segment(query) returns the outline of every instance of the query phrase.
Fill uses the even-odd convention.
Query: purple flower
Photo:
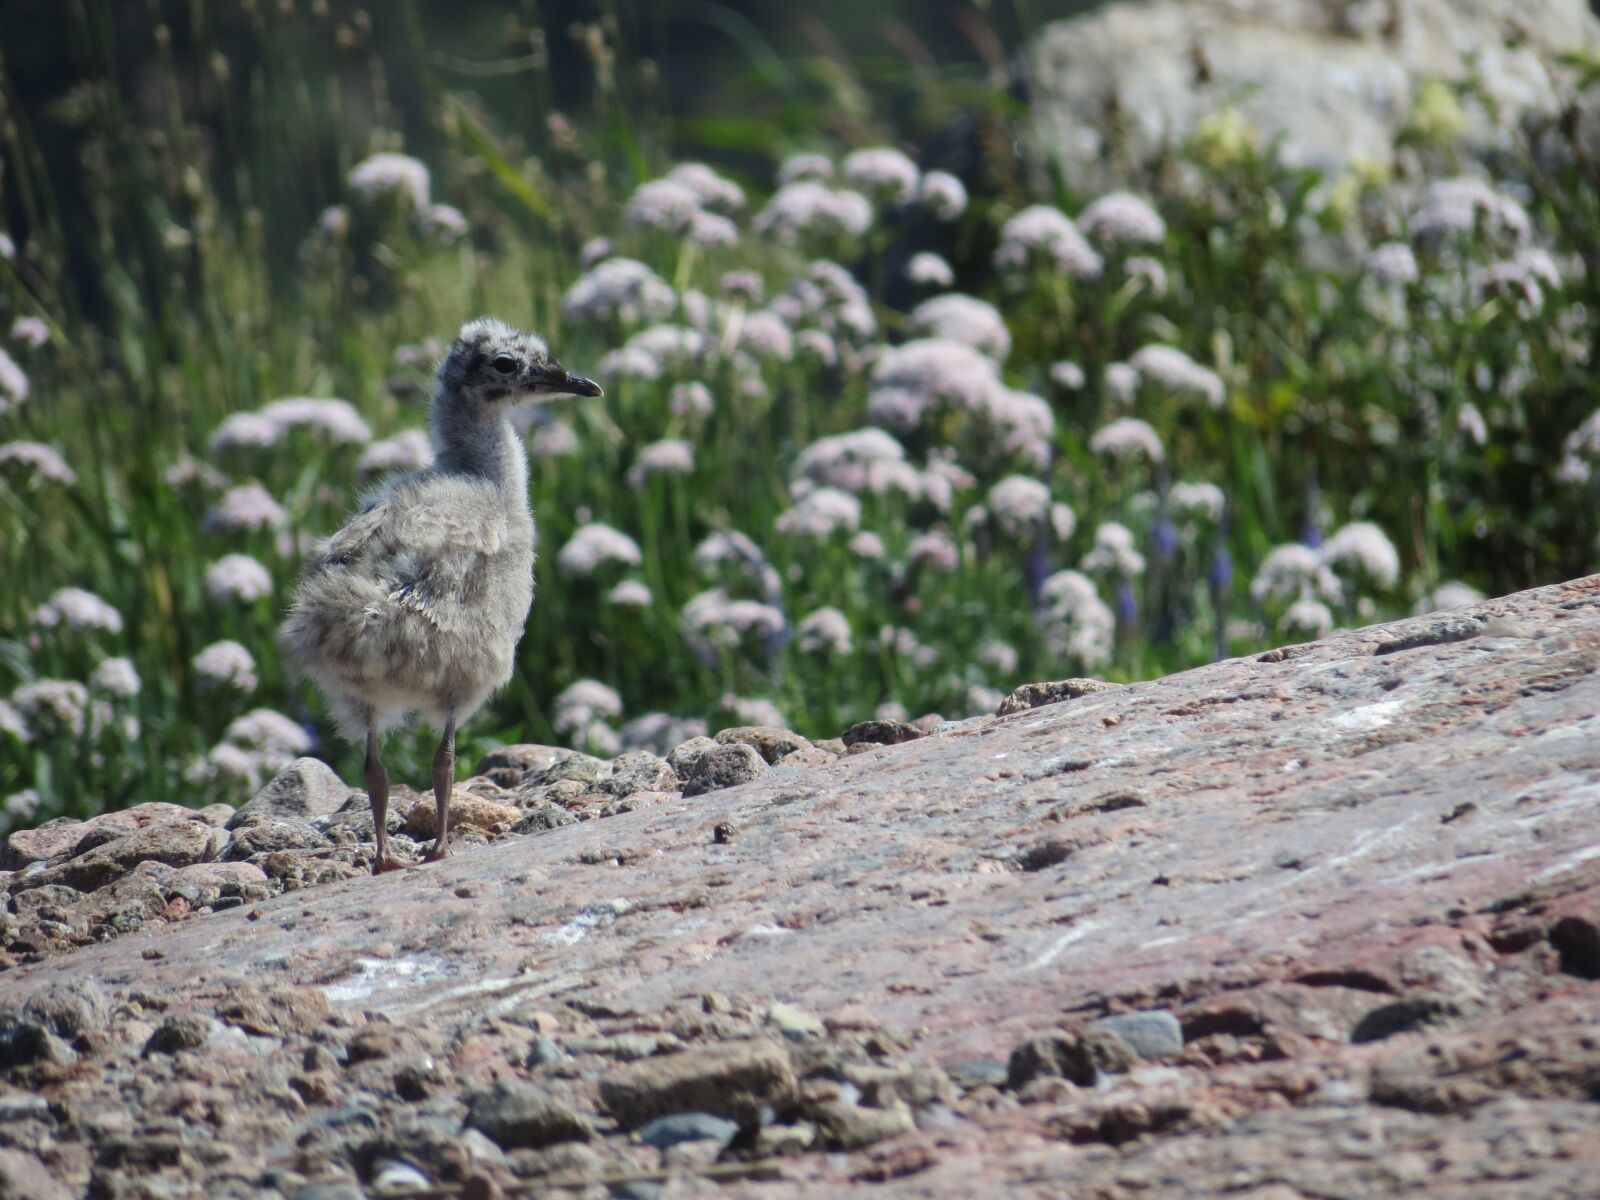
[[[931,171],[922,177],[920,192],[921,203],[940,221],[952,221],[962,215],[968,204],[968,193],[962,181],[954,175],[941,171]]]
[[[902,432],[918,428],[927,418],[962,412],[973,420],[977,430],[995,437],[1005,451],[1031,466],[1043,467],[1049,460],[1055,420],[1048,404],[1039,397],[1011,390],[1000,380],[995,363],[965,344],[945,339],[918,339],[885,350],[873,368],[867,414],[874,423]]]
[[[257,751],[277,764],[268,768],[275,771],[295,756],[311,750],[313,745],[312,739],[305,729],[290,718],[272,709],[258,708],[231,722],[225,732],[226,739],[234,744]]]
[[[1020,273],[1044,267],[1058,269],[1076,278],[1094,278],[1101,274],[1104,262],[1065,214],[1050,206],[1034,205],[1021,211],[1006,222],[1000,232],[1000,243],[994,255],[995,266],[1004,273]]]
[[[913,255],[907,264],[905,275],[908,281],[916,284],[933,287],[951,287],[955,280],[955,274],[949,263],[937,254],[925,250]]]
[[[1289,543],[1274,548],[1263,561],[1251,583],[1251,594],[1258,604],[1275,603],[1282,604],[1305,598],[1320,599],[1329,603],[1339,603],[1343,594],[1342,584],[1325,563],[1319,551],[1303,544]]]
[[[642,449],[627,476],[629,486],[635,490],[642,489],[650,477],[660,474],[689,475],[694,471],[694,454],[692,444],[686,439],[663,439]]]
[[[26,727],[36,736],[82,736],[89,707],[88,689],[76,680],[42,679],[18,687],[11,695],[11,704],[26,723]]]
[[[38,349],[49,341],[50,333],[48,325],[38,317],[24,315],[16,318],[11,326],[10,333],[11,338],[26,345],[31,349]]]
[[[1052,655],[1075,662],[1086,668],[1102,666],[1111,659],[1116,616],[1100,599],[1092,581],[1077,571],[1064,570],[1047,577],[1037,592],[1043,636]]]
[[[794,354],[794,337],[786,321],[777,313],[770,311],[757,311],[745,315],[739,326],[738,337],[738,347],[756,358],[787,362]]]
[[[708,726],[704,719],[677,717],[660,711],[641,715],[626,722],[616,733],[622,750],[647,749],[659,755],[665,756],[682,743],[694,737],[707,735]]]
[[[1563,458],[1557,477],[1560,482],[1579,484],[1587,483],[1593,477],[1595,465],[1600,465],[1600,409],[1596,409],[1567,436],[1563,444]]]
[[[529,452],[534,458],[545,459],[576,455],[581,447],[576,434],[569,425],[561,421],[551,421],[539,426],[529,442]]]
[[[1064,360],[1053,364],[1049,372],[1052,382],[1065,390],[1074,391],[1081,389],[1085,385],[1086,378],[1082,367],[1073,362]]]
[[[1424,595],[1413,608],[1413,615],[1423,615],[1430,612],[1443,611],[1464,607],[1477,603],[1484,598],[1483,593],[1467,584],[1457,581],[1450,581],[1441,584],[1431,592]]]
[[[1164,450],[1159,436],[1147,422],[1131,417],[1114,420],[1094,433],[1089,442],[1090,449],[1097,454],[1103,454],[1120,462],[1142,459],[1151,464],[1158,464],[1164,460]]]
[[[753,304],[760,302],[764,294],[764,284],[760,274],[752,270],[735,270],[724,273],[719,280],[719,289],[723,295]]]
[[[814,233],[858,235],[864,233],[872,223],[872,207],[867,198],[858,192],[844,189],[835,190],[813,180],[801,180],[783,186],[756,217],[753,226],[756,233],[783,241],[795,241],[802,235]]]
[[[646,380],[657,379],[668,370],[694,364],[706,352],[706,338],[696,330],[682,325],[658,324],[636,333],[619,349],[606,354],[599,363],[597,373],[603,378],[633,378]]]
[[[743,189],[704,163],[694,162],[685,162],[674,166],[665,178],[688,188],[697,198],[700,204],[706,208],[727,212],[736,212],[744,207],[746,200]]]
[[[18,473],[43,481],[59,483],[69,487],[76,483],[77,476],[58,452],[51,447],[40,443],[28,441],[14,441],[0,446],[0,470]]]
[[[1304,597],[1288,607],[1278,622],[1278,628],[1281,632],[1316,639],[1324,636],[1333,629],[1334,619],[1330,610],[1322,602]]]
[[[1158,344],[1144,346],[1128,360],[1143,380],[1152,381],[1173,393],[1197,395],[1213,409],[1221,408],[1226,398],[1225,384],[1217,373],[1197,363],[1185,353],[1174,347]]]
[[[1124,581],[1118,585],[1115,595],[1117,623],[1124,629],[1131,629],[1136,625],[1138,616],[1138,603],[1131,583]]]
[[[90,677],[90,686],[98,691],[124,697],[136,696],[141,689],[141,680],[131,660],[125,657],[114,657],[101,661]]]
[[[563,573],[583,577],[591,576],[602,565],[615,562],[627,567],[635,567],[641,564],[642,556],[637,542],[625,533],[599,522],[592,522],[579,528],[562,548],[557,557],[557,564]]]
[[[285,431],[297,428],[308,429],[329,444],[357,444],[371,441],[371,431],[352,405],[341,399],[305,397],[291,397],[270,402],[260,410],[260,416]]]
[[[960,561],[959,549],[950,535],[942,530],[934,530],[918,536],[911,541],[907,551],[907,561],[913,565],[924,566],[939,573],[949,573],[956,570]]]
[[[905,154],[888,146],[854,151],[843,161],[843,172],[848,182],[883,202],[893,205],[907,204],[917,196],[920,174],[919,169]]]
[[[1336,568],[1341,567],[1363,576],[1381,589],[1393,588],[1399,580],[1400,566],[1399,556],[1392,542],[1379,526],[1370,522],[1353,522],[1338,529],[1323,548],[1323,561]]]
[[[623,709],[621,698],[615,690],[596,680],[582,679],[571,684],[555,697],[553,724],[558,733],[569,734],[597,719],[605,719],[619,716]]]
[[[264,487],[257,483],[249,483],[229,489],[206,515],[203,525],[207,530],[242,530],[257,531],[282,525],[285,519],[284,510]]]
[[[1221,519],[1225,506],[1225,498],[1220,488],[1208,482],[1179,482],[1172,485],[1168,498],[1176,514],[1183,519],[1201,519],[1214,523]]]
[[[720,651],[736,649],[749,638],[768,648],[786,630],[786,621],[780,608],[759,601],[733,598],[721,587],[700,593],[685,603],[679,620],[686,640],[703,662],[715,663]]]
[[[1409,246],[1403,242],[1388,242],[1377,247],[1368,255],[1367,269],[1377,283],[1386,287],[1399,287],[1415,283],[1420,276],[1415,256]]]
[[[123,620],[119,613],[101,598],[83,589],[70,587],[57,590],[47,602],[34,610],[31,619],[34,624],[44,628],[63,627],[80,630],[99,630],[116,634],[123,629]]]
[[[420,213],[428,207],[430,195],[430,174],[425,164],[412,157],[396,153],[378,153],[364,160],[351,170],[346,181],[360,199],[370,202],[387,195],[397,195],[407,199],[415,211]]]
[[[1091,574],[1102,574],[1118,580],[1127,580],[1141,575],[1145,569],[1145,558],[1136,550],[1134,536],[1126,526],[1116,522],[1104,522],[1096,529],[1094,545],[1081,564],[1083,570]]]
[[[910,319],[913,330],[921,336],[954,341],[970,346],[999,363],[1003,363],[1009,354],[1012,342],[1011,335],[1001,314],[994,306],[980,299],[959,293],[948,293],[922,302],[911,311]]]
[[[1481,223],[1490,234],[1505,234],[1518,243],[1526,241],[1531,232],[1531,224],[1524,208],[1511,198],[1495,191],[1489,184],[1477,179],[1463,177],[1433,183],[1428,189],[1422,205],[1411,217],[1412,236],[1431,242],[1438,242],[1448,237],[1473,233]]]
[[[580,321],[617,320],[630,323],[646,320],[660,320],[670,315],[677,306],[677,296],[671,287],[644,264],[629,258],[608,258],[596,264],[568,288],[562,299],[562,312],[569,320]]]
[[[1001,530],[1012,537],[1031,540],[1050,515],[1051,496],[1048,486],[1034,478],[1012,474],[993,485],[988,496],[988,504]]]
[[[793,472],[796,482],[807,480],[813,484],[837,488],[854,493],[867,490],[875,467],[905,462],[904,449],[895,438],[881,429],[867,428],[819,439],[803,449],[795,461]],[[791,484],[791,493],[802,491]]]
[[[798,623],[798,646],[803,653],[823,655],[827,654],[842,655],[850,653],[852,646],[852,633],[848,620],[840,610],[832,607],[824,607],[811,612]]]
[[[810,491],[797,500],[793,506],[778,516],[774,526],[781,533],[808,539],[823,539],[838,531],[853,531],[860,525],[861,503],[855,496],[835,488],[821,487]]]
[[[1084,234],[1101,242],[1114,244],[1157,243],[1165,239],[1166,229],[1164,221],[1148,202],[1128,192],[1114,192],[1103,196],[1090,204],[1079,216],[1077,225]]]
[[[1233,577],[1233,566],[1231,556],[1225,544],[1219,542],[1215,547],[1207,573],[1207,583],[1214,595],[1225,596],[1231,592]]]
[[[781,164],[778,174],[778,182],[780,186],[803,180],[830,180],[834,173],[833,163],[825,155],[814,153],[802,153],[790,157]]]
[[[579,254],[579,263],[583,269],[588,270],[600,262],[612,256],[615,252],[615,245],[610,239],[602,237],[594,237],[586,241],[580,249]]]
[[[846,545],[851,554],[864,560],[875,561],[884,558],[886,551],[881,535],[869,530],[863,530],[853,535]]]
[[[30,821],[36,817],[41,801],[38,791],[32,788],[26,788],[7,796],[0,803],[0,811],[17,822]]]
[[[607,602],[613,606],[625,608],[647,608],[653,603],[653,595],[648,586],[641,581],[634,579],[625,579],[616,584],[607,594]]]
[[[206,679],[227,685],[247,694],[253,692],[257,686],[256,663],[249,650],[236,641],[224,640],[208,645],[193,658],[193,666],[197,674]]]
[[[24,743],[31,741],[31,735],[26,722],[21,713],[13,704],[6,700],[0,700],[0,734],[9,736],[19,742]]]
[[[703,382],[691,381],[675,385],[669,396],[669,406],[674,416],[687,417],[702,417],[710,415],[714,408],[714,402],[710,390]]]
[[[1151,531],[1151,543],[1159,559],[1164,562],[1170,562],[1176,554],[1178,543],[1177,531],[1170,520],[1163,516],[1154,521]]]
[[[249,603],[271,594],[273,586],[272,577],[266,567],[253,557],[239,553],[231,553],[211,564],[206,571],[206,585],[208,593],[214,601],[238,600]]]
[[[28,398],[31,384],[26,373],[4,349],[0,349],[0,415],[3,415],[24,403]]]
[[[447,204],[431,204],[419,214],[419,224],[424,234],[446,244],[454,242],[469,233],[469,225],[465,216],[459,209]]]
[[[409,471],[422,469],[432,464],[434,455],[427,433],[420,429],[406,429],[386,439],[374,442],[363,451],[356,464],[358,474],[365,476],[384,471]]]
[[[210,447],[214,454],[241,447],[260,448],[275,445],[283,433],[283,427],[277,422],[259,412],[242,412],[229,415],[211,436]]]

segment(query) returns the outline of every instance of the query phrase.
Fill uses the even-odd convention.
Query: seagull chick
[[[448,854],[448,810],[454,775],[456,729],[508,680],[533,596],[534,523],[528,500],[526,455],[507,417],[513,407],[530,399],[558,395],[601,396],[601,386],[557,364],[542,339],[483,317],[464,325],[438,370],[430,416],[435,465],[394,478],[366,498],[358,514],[317,548],[305,569],[278,642],[287,657],[324,692],[341,732],[352,740],[366,739],[365,776],[377,837],[373,874],[401,867],[388,851],[386,826],[389,780],[379,754],[380,734],[416,713],[442,733],[431,773],[437,808],[437,837],[425,860],[434,861]]]

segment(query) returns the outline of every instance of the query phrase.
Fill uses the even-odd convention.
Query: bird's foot
[[[451,854],[448,846],[440,846],[437,843],[425,853],[423,857],[423,861],[429,863],[436,862],[445,859]]]
[[[385,873],[403,870],[409,865],[398,860],[391,855],[386,855],[375,860],[372,869],[372,874],[376,876]]]

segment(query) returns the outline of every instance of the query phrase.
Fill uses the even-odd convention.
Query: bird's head
[[[553,358],[543,340],[492,318],[478,318],[462,326],[439,369],[440,384],[456,394],[490,404],[514,405],[542,396],[572,395],[593,397],[603,395],[602,388],[592,380],[569,372]]]

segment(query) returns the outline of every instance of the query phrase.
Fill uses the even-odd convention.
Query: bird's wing
[[[435,479],[397,487],[378,498],[324,543],[310,567],[312,571],[347,571],[364,577],[381,586],[389,603],[435,621],[442,604],[467,600],[482,587],[489,561],[508,544],[509,523],[504,507],[488,487],[471,479]]]
[[[381,533],[389,517],[388,496],[381,496],[376,498],[348,521],[337,531],[319,543],[306,565],[307,574],[312,574],[352,567],[376,546],[382,545]]]

